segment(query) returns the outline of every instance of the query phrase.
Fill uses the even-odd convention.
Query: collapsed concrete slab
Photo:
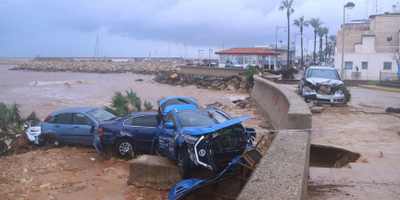
[[[129,183],[136,186],[141,187],[149,187],[153,188],[157,190],[168,190],[172,188],[176,184],[183,180],[180,178],[177,164],[170,159],[163,157],[154,156],[148,155],[144,155],[140,157],[132,160],[129,167],[130,174]]]
[[[132,160],[129,167],[130,175],[128,182],[133,185],[140,187],[149,187],[158,190],[162,190],[167,191],[177,184],[182,181],[181,177],[179,175],[178,167],[177,163],[168,158],[149,155],[144,155],[140,157]],[[196,193],[196,197],[204,197],[217,196],[226,198],[230,198],[238,195],[245,183],[245,181],[237,177],[233,177],[235,178],[228,179],[218,183],[218,187],[214,186],[214,187],[211,186],[206,188],[197,194]],[[206,170],[195,169],[193,175],[194,178],[205,179],[213,176],[213,172]]]

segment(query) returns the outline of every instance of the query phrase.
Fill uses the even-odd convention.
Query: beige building
[[[344,54],[343,79],[376,80],[380,79],[381,72],[391,72],[396,73],[398,69],[391,45],[387,40],[388,36],[392,36],[393,49],[399,57],[400,35],[400,14],[394,8],[392,13],[388,13],[377,15],[371,15],[368,19],[362,20],[355,20],[350,23],[345,23],[345,35]],[[342,57],[342,44],[343,38],[342,34],[343,28],[338,30],[337,37],[337,42],[334,66],[339,72],[341,75]]]

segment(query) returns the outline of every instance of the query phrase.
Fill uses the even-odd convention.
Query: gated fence
[[[400,79],[397,74],[396,72],[386,72],[380,71],[380,82],[386,82],[395,83],[399,83],[400,85]]]

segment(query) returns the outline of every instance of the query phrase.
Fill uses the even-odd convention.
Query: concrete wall
[[[283,129],[307,129],[311,128],[311,111],[304,101],[296,94],[292,91],[286,88],[267,80],[254,76],[255,84],[252,94],[252,100],[257,106],[264,116],[270,119],[271,125],[277,130],[282,130],[277,133],[274,140],[241,191],[237,199],[306,199],[307,193],[308,174],[310,145],[310,131],[305,131],[301,132],[285,131]]]
[[[239,73],[243,73],[247,70],[246,69],[234,68],[229,68],[209,67],[200,67],[185,66],[181,66],[180,69],[180,73],[192,74],[201,75],[221,76],[239,75]]]

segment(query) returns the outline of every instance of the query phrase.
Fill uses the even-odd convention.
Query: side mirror
[[[170,129],[174,128],[174,124],[171,122],[166,122],[165,124],[164,122],[164,127],[168,128],[166,129]]]
[[[28,128],[28,127],[25,123],[24,128]]]

